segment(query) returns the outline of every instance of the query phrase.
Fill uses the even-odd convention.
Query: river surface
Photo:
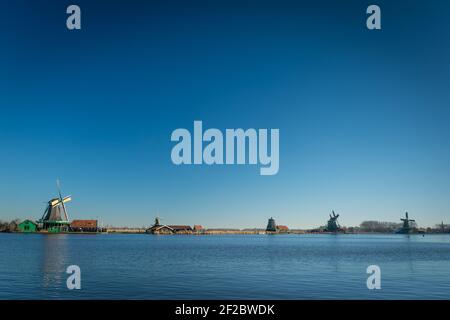
[[[450,299],[450,235],[333,235],[250,235],[190,236],[122,235],[118,234],[82,235],[0,234],[0,299]],[[66,283],[69,276],[65,271],[69,265],[78,265],[81,271],[81,290],[69,290]],[[366,283],[369,276],[366,272],[369,265],[378,265],[381,271],[381,290],[369,290]]]

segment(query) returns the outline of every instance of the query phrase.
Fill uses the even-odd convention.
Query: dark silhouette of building
[[[334,211],[332,211],[332,216],[330,213],[330,218],[327,223],[327,226],[325,231],[330,232],[337,232],[342,230],[337,220],[337,219],[339,216],[339,214],[336,215]]]
[[[268,223],[266,229],[267,232],[276,232],[277,230],[275,221],[272,216],[268,221]]]

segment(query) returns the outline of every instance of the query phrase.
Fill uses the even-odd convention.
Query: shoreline
[[[185,233],[163,234],[154,234],[138,231],[134,231],[90,232],[57,232],[57,233],[37,231],[38,232],[23,232],[19,231],[7,232],[0,232],[0,233],[11,234],[30,234],[53,235],[63,234],[80,235],[111,235],[115,234],[136,235],[140,234],[158,236],[203,236],[226,235],[301,235],[370,235],[406,235],[404,234],[385,232],[310,232],[306,231],[290,232],[267,232],[263,231],[259,232],[251,231],[239,231],[212,231]],[[422,235],[450,234],[450,233],[409,233],[408,235]]]

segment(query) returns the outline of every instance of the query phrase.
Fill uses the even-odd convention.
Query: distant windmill
[[[154,226],[160,226],[161,224],[160,222],[163,218],[159,216],[156,216],[155,219]]]
[[[275,221],[273,217],[269,218],[271,219],[268,219],[268,223],[266,228],[266,232],[276,232],[277,230],[276,222]]]
[[[330,213],[330,218],[327,223],[327,226],[326,231],[331,232],[336,232],[341,230],[341,228],[338,222],[337,221],[338,216],[339,218],[339,214],[336,215],[333,209],[332,212],[332,216]]]
[[[411,222],[415,222],[415,220],[409,218],[408,212],[405,213],[405,218],[401,218],[400,220],[403,221],[403,227],[396,233],[410,233],[412,230],[410,223]]]
[[[48,229],[52,227],[62,227],[70,224],[68,215],[65,203],[71,201],[71,196],[62,197],[61,189],[59,180],[57,180],[58,198],[54,198],[49,201],[45,211],[40,221],[43,225],[43,229]]]

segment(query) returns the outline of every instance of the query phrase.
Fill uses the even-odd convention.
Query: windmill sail
[[[57,198],[53,199],[48,202],[48,205],[44,213],[43,220],[48,221],[69,221],[68,218],[66,209],[63,202],[67,202],[71,200],[71,198],[70,197],[66,197],[63,201]]]
[[[64,203],[65,202],[63,198],[62,197],[60,185],[60,182],[58,178],[57,180],[57,184],[59,196],[60,202],[61,205],[64,213],[64,221],[69,221],[68,215]],[[70,198],[69,196],[68,198]]]

